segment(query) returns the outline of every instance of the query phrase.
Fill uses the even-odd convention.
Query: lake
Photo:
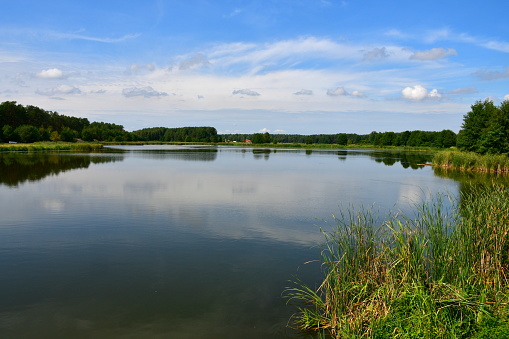
[[[431,160],[431,154],[365,150],[312,150],[151,146],[115,146],[101,153],[83,154],[59,153],[0,154],[0,337],[9,338],[294,338],[297,334],[286,325],[295,309],[282,298],[282,291],[297,278],[314,286],[321,279],[319,262],[303,264],[320,258],[321,228],[328,229],[334,224],[332,217],[350,206],[373,206],[383,214],[390,210],[412,211],[414,206],[439,191],[457,195],[461,185],[458,181],[436,175],[431,167],[422,165]]]

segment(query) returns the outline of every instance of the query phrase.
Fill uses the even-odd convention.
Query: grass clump
[[[439,196],[419,207],[413,217],[394,215],[378,221],[370,209],[350,210],[336,219],[337,225],[333,231],[323,231],[326,240],[322,254],[324,280],[317,289],[301,284],[288,288],[285,293],[289,300],[296,303],[299,311],[293,318],[294,324],[302,330],[318,333],[319,337],[350,338],[509,338],[508,308],[509,296],[509,190],[501,186],[479,188],[462,195],[458,201],[453,201],[453,209],[444,209],[444,197]]]
[[[433,166],[466,171],[476,171],[494,173],[509,173],[509,156],[502,154],[490,154],[482,155],[471,152],[466,152],[454,151],[448,150],[450,151],[442,151],[435,153],[434,157],[432,162]]]
[[[28,152],[51,151],[78,151],[89,152],[101,150],[103,147],[103,145],[98,143],[86,143],[46,142],[37,142],[39,143],[9,144],[0,144],[0,152]]]

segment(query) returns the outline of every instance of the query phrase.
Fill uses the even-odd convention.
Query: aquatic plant
[[[482,155],[471,152],[466,152],[454,151],[448,150],[450,151],[442,151],[435,153],[432,162],[432,166],[465,171],[475,171],[497,173],[509,173],[509,156],[501,154],[497,155],[491,154]]]
[[[509,306],[509,191],[506,187],[494,185],[490,187],[480,186],[452,201],[452,208],[444,208],[445,196],[438,196],[416,208],[415,216],[406,216],[395,214],[382,219],[375,218],[372,209],[349,209],[337,218],[334,230],[323,230],[325,240],[321,259],[324,278],[320,286],[313,288],[298,282],[285,290],[285,296],[299,308],[292,320],[293,325],[303,330],[317,333],[319,337],[350,338],[443,338],[492,337],[496,332],[509,336],[508,316]]]

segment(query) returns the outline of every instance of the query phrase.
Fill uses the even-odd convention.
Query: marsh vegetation
[[[352,338],[362,337],[371,338],[494,338],[509,335],[508,315],[509,259],[509,189],[500,185],[480,185],[452,201],[452,205],[444,204],[449,197],[438,195],[417,207],[415,215],[396,214],[380,219],[371,208],[350,209],[335,218],[336,227],[322,231],[325,238],[321,260],[324,277],[322,284],[317,288],[298,283],[285,291],[290,302],[296,303],[299,311],[293,318],[294,325],[305,331],[316,332],[319,337]]]

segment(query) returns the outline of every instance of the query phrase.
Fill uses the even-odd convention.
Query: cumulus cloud
[[[301,90],[292,94],[296,95],[313,95],[313,91],[311,90],[303,89]]]
[[[61,95],[77,94],[81,94],[82,92],[79,88],[72,86],[66,85],[62,85],[57,87],[49,89],[37,90],[36,93],[40,95],[50,96]]]
[[[457,51],[456,50],[451,48],[447,49],[443,48],[433,48],[433,49],[422,51],[417,51],[413,53],[410,57],[410,59],[419,60],[432,60],[441,59],[451,55],[457,55]]]
[[[344,87],[338,87],[335,89],[328,89],[326,93],[329,96],[335,97],[340,96],[348,96],[360,98],[365,97],[365,94],[359,91],[355,90],[354,91],[350,93],[346,91]]]
[[[482,80],[494,80],[506,78],[509,78],[509,67],[508,67],[503,71],[490,71],[486,69],[480,70],[472,74]]]
[[[266,132],[270,133],[272,131],[266,128],[261,128],[263,129],[259,130],[259,133],[266,133]]]
[[[142,96],[146,98],[153,97],[167,96],[168,94],[164,92],[157,92],[150,86],[140,88],[136,87],[128,88],[123,89],[122,94],[126,97],[131,97]]]
[[[255,96],[260,96],[260,93],[257,92],[249,89],[243,89],[239,90],[235,90],[231,93],[234,95],[238,95],[238,94],[242,95]]]
[[[389,55],[385,47],[380,47],[382,48],[375,48],[371,51],[368,52],[364,54],[363,60],[367,61],[371,61],[380,60],[387,58]]]
[[[509,94],[508,94],[504,96],[504,101],[509,100]]]
[[[353,91],[351,94],[352,96],[357,97],[365,97],[365,94],[361,92],[357,91]]]
[[[345,87],[338,87],[335,89],[328,89],[327,91],[327,95],[330,96],[341,96],[348,95],[347,91],[343,88]]]
[[[407,87],[402,90],[402,97],[409,100],[416,101],[420,101],[426,99],[439,99],[443,96],[442,95],[437,89],[434,89],[428,92],[428,90],[422,86],[421,85],[417,85],[412,87]]]
[[[202,66],[207,66],[211,64],[203,54],[199,53],[197,53],[192,57],[188,59],[182,61],[179,65],[179,70],[186,70],[196,68]]]
[[[49,79],[60,79],[64,77],[64,75],[63,71],[57,68],[53,68],[51,69],[43,70],[37,73],[36,72],[36,77],[40,78]]]
[[[448,94],[466,94],[477,93],[478,91],[476,87],[467,87],[465,88],[460,88],[454,89],[448,92]]]

